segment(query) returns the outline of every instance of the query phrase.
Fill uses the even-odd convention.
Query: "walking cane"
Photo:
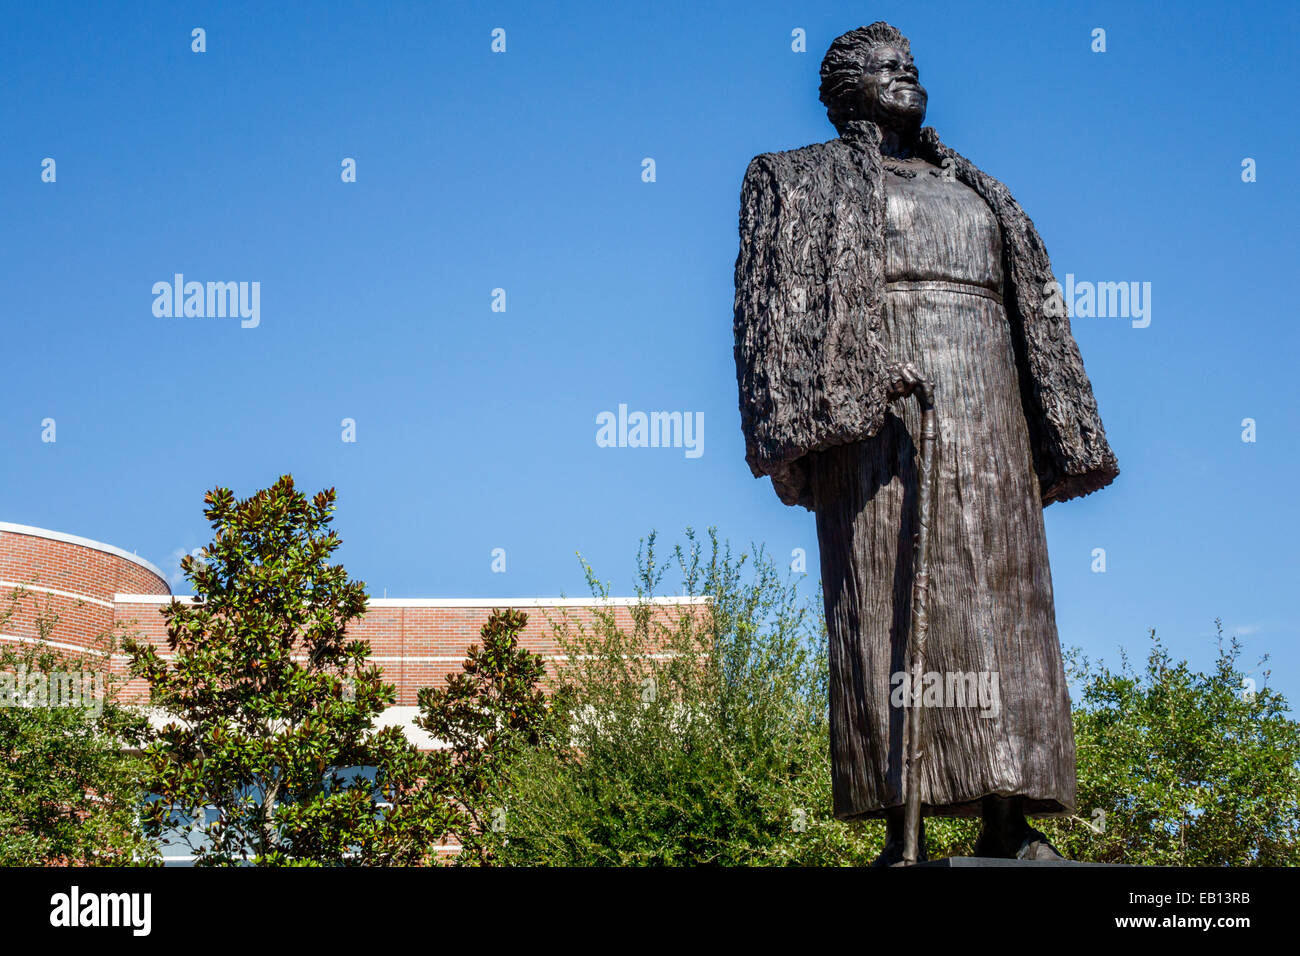
[[[922,758],[920,729],[922,708],[921,688],[928,631],[929,537],[932,509],[932,490],[937,443],[933,384],[909,364],[890,369],[895,378],[888,397],[891,402],[915,394],[922,414],[922,436],[919,459],[918,496],[918,528],[915,541],[914,568],[908,649],[909,694],[914,695],[907,716],[905,737],[904,800],[905,804],[903,862],[905,866],[915,865],[918,857],[920,822],[920,763]]]

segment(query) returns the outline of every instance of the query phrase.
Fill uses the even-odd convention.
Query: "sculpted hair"
[[[849,95],[855,88],[861,75],[865,61],[872,47],[884,44],[894,44],[910,55],[910,42],[893,26],[883,21],[878,21],[870,25],[847,32],[834,40],[823,59],[820,72],[821,80],[819,98],[826,107],[828,117],[837,130],[842,132],[845,124],[851,120],[862,119],[856,97]]]

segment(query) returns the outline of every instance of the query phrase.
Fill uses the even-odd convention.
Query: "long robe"
[[[971,815],[984,795],[1024,796],[1028,813],[1063,813],[1075,805],[1074,749],[1069,702],[1056,630],[1045,530],[1007,317],[1002,302],[1001,240],[996,218],[976,192],[922,162],[886,178],[885,296],[881,334],[889,360],[919,367],[934,384],[941,447],[932,510],[928,641],[922,729],[922,804],[929,815]],[[920,434],[920,414],[914,401],[893,406],[876,437],[811,454],[809,466],[820,543],[830,650],[834,810],[842,820],[870,816],[902,803],[904,707],[910,704],[906,672],[917,473],[913,436]]]

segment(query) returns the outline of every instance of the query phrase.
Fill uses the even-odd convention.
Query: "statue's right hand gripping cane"
[[[887,367],[888,382],[887,399],[891,402],[915,394],[921,411],[922,429],[918,467],[918,507],[908,654],[908,666],[912,699],[909,703],[906,735],[905,792],[904,865],[917,863],[920,821],[921,702],[919,692],[922,685],[928,624],[929,545],[933,480],[937,445],[933,384],[912,364],[904,363]]]
[[[899,363],[885,367],[885,377],[888,383],[886,398],[889,402],[911,395],[919,389],[924,392],[932,392],[932,386],[912,363]]]

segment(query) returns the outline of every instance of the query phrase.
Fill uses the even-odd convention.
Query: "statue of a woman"
[[[942,144],[933,129],[921,127],[927,101],[906,39],[886,23],[876,23],[836,38],[822,64],[821,98],[840,138],[794,151],[758,155],[749,166],[743,186],[735,308],[736,356],[748,463],[756,476],[770,476],[782,501],[815,510],[830,646],[834,813],[845,820],[885,816],[888,842],[879,863],[896,863],[903,849],[903,730],[911,689],[904,680],[912,583],[920,416],[913,405],[889,405],[902,367],[932,380],[940,431],[930,550],[929,636],[923,693],[921,802],[924,816],[983,816],[980,856],[1050,858],[1057,854],[1025,816],[1066,814],[1075,808],[1075,761],[1069,701],[1055,622],[1042,507],[1100,489],[1118,474],[1044,246],[1032,224],[1003,185]]]

